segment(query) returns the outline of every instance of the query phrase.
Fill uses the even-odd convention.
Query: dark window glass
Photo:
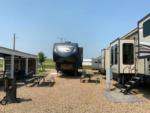
[[[114,57],[113,52],[113,47],[111,47],[111,63],[113,66],[113,55]]]
[[[115,64],[117,64],[118,60],[117,62],[118,57],[118,53],[117,55],[118,49],[116,44],[115,49]]]
[[[148,20],[145,22],[144,21],[143,28],[143,36],[146,37],[150,35],[150,19]]]
[[[130,65],[134,63],[134,53],[132,52],[134,52],[133,48],[133,44],[131,43],[127,43],[123,44],[123,64],[129,64]]]

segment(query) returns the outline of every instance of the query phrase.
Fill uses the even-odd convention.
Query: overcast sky
[[[52,49],[54,42],[59,42],[61,37],[62,38],[67,41],[77,42],[80,45],[84,47],[84,58],[90,58],[99,56],[102,48],[109,46],[109,43],[115,39],[125,34],[137,26],[137,21],[139,20],[147,14],[150,13],[150,0],[0,0],[0,45],[5,47],[12,48],[12,44],[13,34],[15,33],[17,38],[16,41],[16,49],[22,51],[30,53],[36,54],[40,51],[44,52],[48,58],[52,58]]]

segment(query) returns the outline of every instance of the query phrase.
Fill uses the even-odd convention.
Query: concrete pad
[[[130,95],[124,95],[124,94],[120,92],[120,89],[116,89],[113,91],[105,91],[104,94],[107,99],[111,102],[116,103],[130,103],[143,102],[143,100],[142,99],[137,97],[134,95],[128,94]]]

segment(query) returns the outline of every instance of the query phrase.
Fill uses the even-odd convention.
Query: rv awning
[[[139,58],[143,58],[150,57],[150,43],[146,42],[140,42],[139,45]]]

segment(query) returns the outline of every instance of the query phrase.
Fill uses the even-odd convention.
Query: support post
[[[18,58],[18,69],[21,70],[21,60],[23,59]]]
[[[3,60],[3,71],[5,71],[5,57]]]
[[[109,68],[110,69],[106,69],[106,90],[109,91],[111,90],[111,85],[112,73],[111,69]]]
[[[37,71],[38,67],[38,59],[36,59],[36,65],[35,63],[36,67],[35,66],[36,70],[35,68],[35,74],[37,74],[38,69]]]
[[[25,70],[25,74],[28,75],[28,58],[26,58],[26,64],[25,68],[26,66]]]
[[[111,66],[110,62],[109,58],[110,60],[110,49],[109,47],[106,51],[105,55],[106,57],[106,63],[105,61],[106,65],[105,64],[106,72],[106,90],[110,91],[111,90],[111,86],[112,74]]]
[[[11,74],[10,78],[13,79],[14,79],[14,55],[11,55],[11,69],[10,67],[11,71],[10,76]]]

